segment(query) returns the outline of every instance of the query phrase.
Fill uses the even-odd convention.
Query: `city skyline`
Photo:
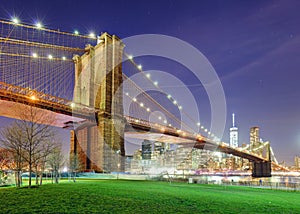
[[[264,140],[270,141],[274,151],[280,161],[284,160],[292,163],[294,155],[299,155],[300,144],[298,128],[300,124],[299,111],[300,103],[299,98],[300,92],[297,80],[299,76],[297,69],[300,63],[297,57],[300,51],[299,44],[300,40],[298,27],[300,23],[300,17],[297,12],[300,5],[297,1],[242,2],[236,1],[225,2],[213,1],[194,2],[187,4],[179,1],[161,2],[157,4],[135,2],[137,1],[124,2],[102,3],[92,2],[88,5],[79,6],[70,1],[54,1],[50,2],[30,1],[10,1],[4,0],[0,8],[0,19],[9,19],[15,15],[26,22],[31,23],[38,17],[46,27],[72,32],[75,28],[87,34],[91,29],[98,33],[107,31],[123,38],[137,34],[154,33],[164,34],[176,37],[188,42],[200,50],[212,64],[219,76],[225,92],[227,104],[227,124],[224,131],[223,141],[229,142],[229,129],[231,125],[231,115],[234,111],[238,116],[240,144],[249,142],[250,127],[259,126],[261,130],[261,135]],[[203,88],[193,82],[193,78],[182,76],[184,69],[165,61],[154,62],[141,59],[144,68],[153,69],[163,69],[168,72],[175,71],[195,94],[199,95],[197,102],[205,100],[205,104],[200,108],[203,112],[201,116],[208,126],[210,113],[207,96]]]

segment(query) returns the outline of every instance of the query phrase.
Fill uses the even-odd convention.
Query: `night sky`
[[[299,82],[300,54],[300,1],[277,0],[273,1],[129,1],[95,1],[53,0],[49,1],[1,0],[0,9],[0,19],[9,19],[14,15],[18,16],[22,22],[31,23],[38,19],[49,28],[72,32],[77,29],[82,33],[88,34],[92,30],[98,34],[105,31],[123,38],[140,34],[162,34],[172,36],[188,42],[204,54],[216,70],[224,89],[227,106],[227,121],[223,141],[229,141],[229,128],[231,124],[231,113],[236,113],[236,123],[239,129],[239,143],[249,143],[249,127],[259,126],[261,130],[261,138],[270,142],[278,160],[292,163],[294,155],[300,155],[300,86]],[[140,61],[145,69],[159,69],[179,76],[183,74],[184,68],[166,61],[151,59],[143,61],[141,57]],[[197,102],[201,104],[201,98],[207,101],[205,91],[201,85],[194,83],[192,76],[188,75],[182,78],[196,97]],[[208,127],[210,112],[208,103],[202,105],[200,115]],[[189,104],[185,103],[184,108],[188,108]]]

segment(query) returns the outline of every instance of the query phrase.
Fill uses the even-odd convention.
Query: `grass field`
[[[0,188],[0,212],[3,213],[300,213],[300,192],[289,192],[274,190],[256,189],[244,187],[205,185],[178,183],[171,184],[164,182],[108,180],[80,180],[75,183],[65,181],[59,184],[46,184],[40,187],[31,189],[25,188],[17,189],[13,187]]]

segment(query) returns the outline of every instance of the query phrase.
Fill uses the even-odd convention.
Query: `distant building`
[[[142,159],[149,160],[151,159],[152,151],[152,142],[148,140],[144,140],[142,143]]]
[[[299,156],[295,156],[294,160],[295,166],[296,169],[300,169],[300,157]]]
[[[230,146],[234,148],[238,147],[238,129],[235,125],[235,114],[232,114],[232,127],[230,129]]]

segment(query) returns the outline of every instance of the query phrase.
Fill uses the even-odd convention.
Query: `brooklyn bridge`
[[[269,144],[259,144],[254,147],[233,147],[221,142],[219,138],[199,121],[195,120],[195,116],[188,113],[177,101],[176,95],[170,95],[164,91],[149,73],[143,71],[142,66],[136,63],[134,57],[124,51],[125,45],[121,39],[114,35],[103,33],[98,37],[92,34],[87,36],[44,28],[40,26],[36,26],[0,20],[0,96],[1,100],[0,115],[6,117],[18,119],[18,111],[24,105],[33,107],[56,120],[51,125],[71,130],[70,152],[77,155],[86,170],[93,170],[101,172],[105,169],[112,171],[124,169],[126,138],[154,141],[170,144],[176,144],[181,147],[216,151],[249,160],[252,164],[252,175],[256,177],[265,176],[271,176],[271,170],[275,168],[286,170],[283,166],[279,165]],[[158,93],[146,90],[130,76],[135,74],[141,75],[145,84],[151,85]],[[181,115],[187,115],[194,125],[188,124],[182,120]],[[120,162],[114,160],[119,158]]]

